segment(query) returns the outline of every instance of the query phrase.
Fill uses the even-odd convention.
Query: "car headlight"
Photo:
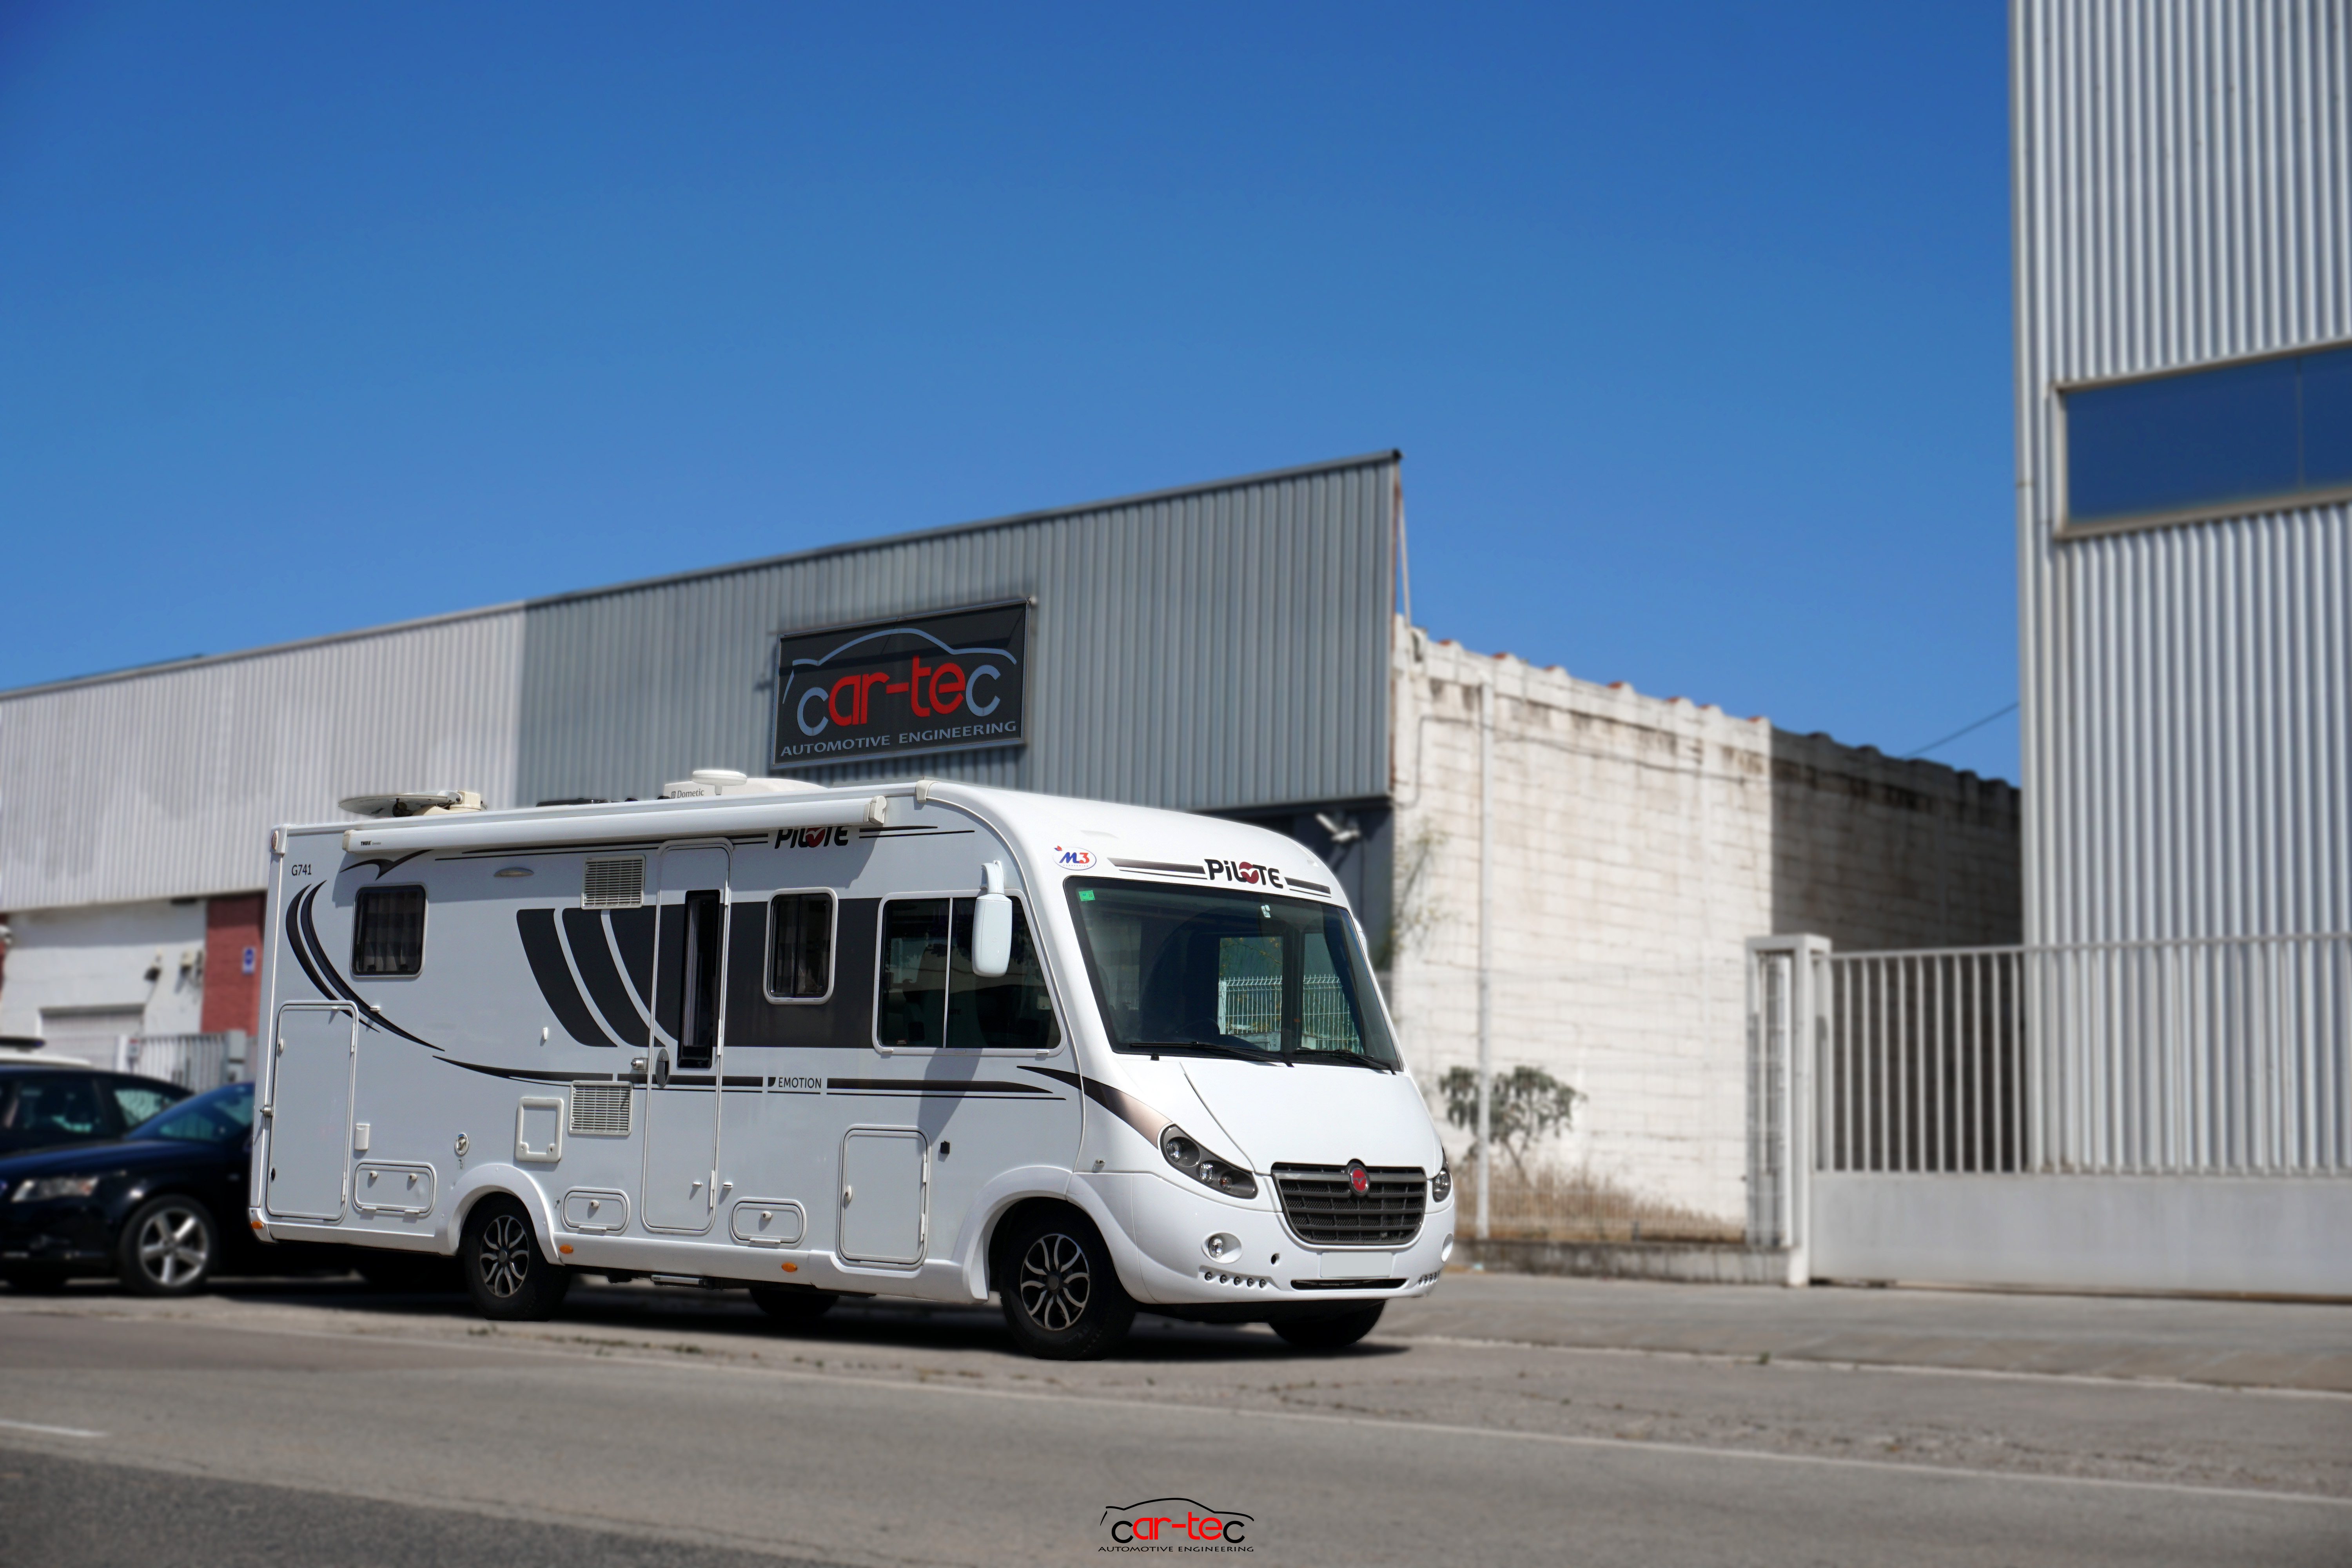
[[[60,1198],[89,1196],[102,1179],[96,1175],[29,1179],[22,1184],[13,1196],[12,1202],[42,1201]]]
[[[1174,1168],[1203,1184],[1232,1197],[1248,1198],[1255,1196],[1258,1187],[1250,1171],[1205,1152],[1201,1146],[1180,1128],[1171,1124],[1162,1131],[1159,1144],[1164,1158]]]
[[[1440,1169],[1430,1181],[1430,1199],[1432,1203],[1442,1204],[1450,1197],[1453,1183],[1450,1169],[1450,1160],[1442,1154]]]

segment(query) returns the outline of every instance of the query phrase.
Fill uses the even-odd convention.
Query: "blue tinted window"
[[[2078,524],[2228,505],[2352,483],[2352,349],[2268,360],[2074,392],[2065,395],[2069,521]]]
[[[2305,482],[2307,489],[2352,485],[2352,347],[2303,358],[2302,389]]]

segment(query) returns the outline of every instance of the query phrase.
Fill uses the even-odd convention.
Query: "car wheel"
[[[569,1271],[550,1263],[541,1255],[528,1212],[511,1197],[490,1197],[478,1204],[467,1218],[460,1252],[467,1289],[479,1314],[493,1321],[542,1321],[551,1316],[567,1294],[571,1279]]]
[[[1119,1282],[1101,1234],[1083,1215],[1070,1208],[1035,1210],[1015,1220],[998,1254],[1003,1265],[995,1273],[1003,1312],[1015,1341],[1025,1352],[1043,1359],[1076,1360],[1099,1358],[1123,1340],[1132,1323],[1137,1308]]]
[[[204,1205],[188,1197],[166,1194],[142,1205],[125,1222],[117,1242],[117,1272],[124,1287],[133,1293],[149,1296],[178,1296],[193,1293],[207,1283],[220,1250],[216,1226]]]
[[[0,1275],[11,1289],[26,1294],[52,1294],[64,1290],[68,1280],[65,1269],[36,1267],[13,1268]]]
[[[1341,1350],[1356,1343],[1372,1331],[1381,1316],[1386,1302],[1375,1302],[1359,1309],[1334,1314],[1275,1321],[1271,1325],[1276,1334],[1288,1343],[1303,1350],[1324,1352]]]
[[[750,1288],[750,1295],[754,1303],[772,1319],[783,1326],[801,1326],[813,1323],[831,1310],[839,1298],[835,1293],[803,1286],[754,1285]]]

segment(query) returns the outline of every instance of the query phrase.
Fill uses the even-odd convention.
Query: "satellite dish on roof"
[[[464,812],[478,812],[485,808],[479,793],[464,790],[353,795],[338,802],[341,810],[367,817],[404,817]]]

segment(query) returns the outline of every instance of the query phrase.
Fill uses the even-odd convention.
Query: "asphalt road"
[[[1297,1353],[1262,1329],[1202,1329],[1148,1319],[1121,1356],[1072,1367],[1016,1357],[992,1315],[872,1303],[797,1333],[775,1332],[738,1297],[630,1287],[582,1289],[555,1323],[491,1331],[450,1299],[384,1297],[354,1285],[285,1282],[162,1308],[88,1287],[54,1298],[0,1295],[0,1564],[407,1564],[1102,1563],[1104,1509],[1167,1496],[1250,1517],[1244,1558],[1266,1563],[2118,1564],[2352,1563],[2352,1396],[2333,1386],[2352,1353],[2352,1310],[2310,1306],[1644,1286],[1459,1276],[1348,1354]]]

